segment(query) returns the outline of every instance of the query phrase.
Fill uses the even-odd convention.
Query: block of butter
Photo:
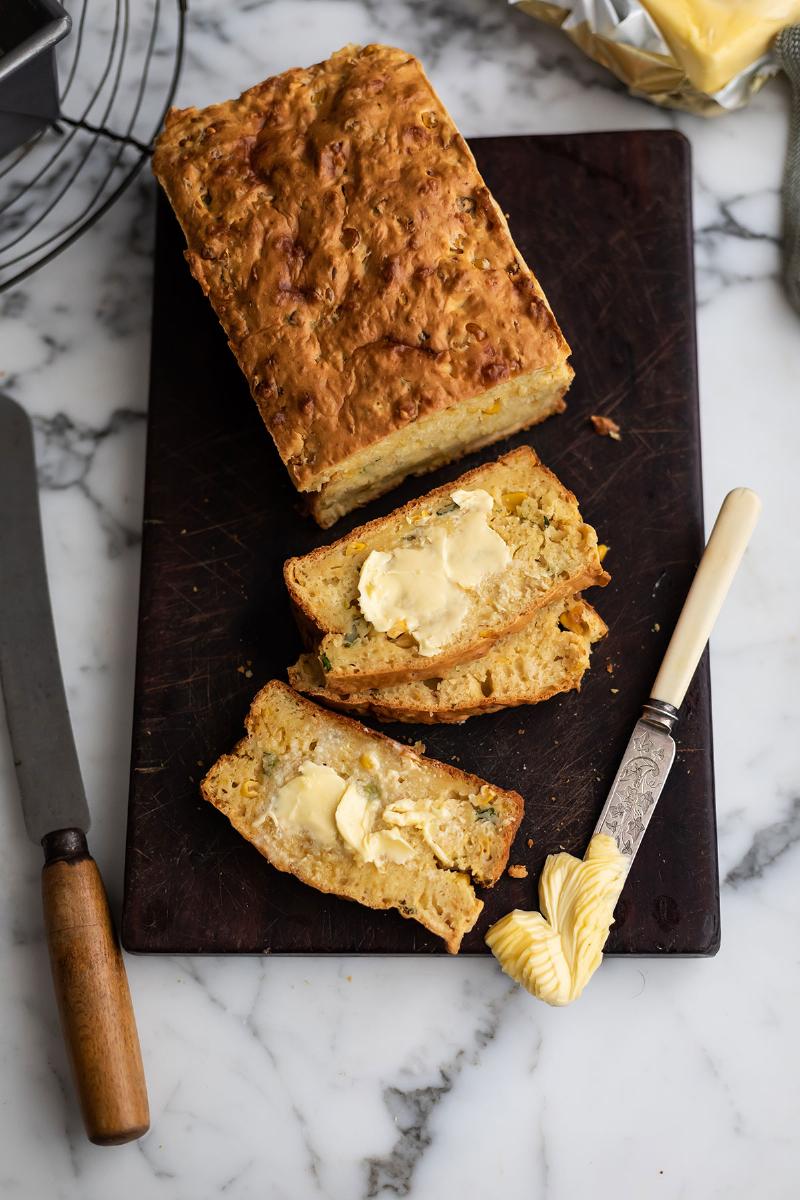
[[[712,115],[739,107],[779,68],[771,49],[775,36],[784,27],[800,20],[800,0],[629,0],[625,5],[597,4],[589,0],[561,0],[556,5],[546,0],[509,0],[530,14],[560,28],[587,54],[614,74],[636,94],[661,105]]]

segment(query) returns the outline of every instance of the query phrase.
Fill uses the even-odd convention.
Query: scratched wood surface
[[[537,878],[546,853],[562,847],[582,854],[688,587],[703,541],[694,321],[688,145],[672,131],[481,139],[473,143],[480,167],[507,213],[522,251],[537,271],[574,351],[575,378],[566,414],[425,479],[415,479],[336,526],[336,536],[515,444],[530,442],[580,499],[583,511],[609,545],[610,587],[589,594],[611,627],[580,694],[472,720],[462,727],[388,727],[394,736],[425,741],[429,753],[524,794],[527,811],[509,861],[528,865],[528,879],[505,878],[484,896],[485,912],[461,952],[483,952],[486,926],[512,907],[534,905]],[[250,698],[265,680],[281,676],[300,650],[281,582],[282,560],[331,539],[304,517],[209,306],[182,261],[182,237],[164,202],[159,202],[148,458],[123,934],[127,949],[142,952],[442,952],[441,944],[412,921],[320,894],[275,870],[198,796],[203,769],[238,740]],[[705,659],[691,688],[677,734],[678,758],[619,906],[609,948],[612,952],[714,954],[720,941],[708,663]],[[621,443],[594,435],[587,418],[596,411],[614,416],[624,430]]]

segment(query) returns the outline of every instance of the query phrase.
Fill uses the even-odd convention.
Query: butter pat
[[[603,959],[602,953],[613,919],[613,913],[626,879],[630,860],[619,851],[613,838],[602,834],[593,836],[583,861],[564,852],[547,857],[539,885],[540,913],[514,910],[490,928],[485,939],[504,971],[536,997],[554,1006],[565,1005],[578,998]]]
[[[307,761],[302,764],[297,775],[278,790],[273,803],[273,813],[278,824],[290,831],[307,834],[323,845],[331,846],[337,843],[337,827],[335,821],[335,814],[346,787],[345,781],[332,768]]]
[[[377,801],[370,801],[358,783],[346,780],[330,767],[307,761],[302,764],[297,775],[278,790],[272,809],[273,815],[278,824],[290,832],[305,833],[323,846],[332,847],[342,842],[366,862],[376,863],[387,861],[401,863],[413,855],[413,848],[396,829],[372,830],[380,806]]]
[[[768,52],[772,38],[781,28],[800,19],[800,2],[796,0],[641,0],[642,6],[652,17],[670,50],[692,84],[701,92],[714,95],[742,71]]]
[[[413,848],[398,831],[392,829],[372,832],[372,826],[378,804],[369,801],[358,784],[349,783],[336,810],[336,826],[343,840],[363,861],[374,863],[384,860],[399,863],[405,862],[413,853]]]
[[[453,867],[454,863],[450,857],[438,843],[432,829],[432,823],[436,818],[436,813],[414,808],[414,800],[400,800],[384,809],[383,820],[391,826],[410,827],[416,827],[420,832],[424,840],[443,866],[449,869]]]
[[[459,489],[450,494],[455,511],[434,517],[421,527],[413,544],[399,547],[389,552],[371,551],[362,566],[359,582],[359,605],[364,616],[381,633],[403,628],[413,635],[422,656],[434,656],[456,636],[469,608],[469,593],[479,588],[483,581],[509,564],[512,555],[505,542],[487,523],[494,504],[491,495],[483,489]]]

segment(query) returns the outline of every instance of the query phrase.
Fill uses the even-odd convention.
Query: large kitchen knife
[[[31,425],[23,408],[0,394],[0,676],[25,822],[30,838],[44,848],[42,886],[45,926],[58,1008],[88,1136],[95,1144],[116,1145],[141,1137],[149,1127],[148,1103],[138,1038],[125,969],[99,871],[88,850],[86,836],[90,820],[73,738],[57,652],[44,559]]]

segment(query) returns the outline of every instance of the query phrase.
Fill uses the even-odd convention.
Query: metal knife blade
[[[635,726],[594,832],[611,836],[621,853],[633,860],[639,848],[675,758],[676,748],[671,732],[678,715],[673,706],[651,699],[644,707],[643,715]]]
[[[32,429],[27,413],[7,396],[0,394],[0,675],[26,827],[31,839],[38,844],[45,835],[61,829],[89,830],[90,818],[73,738],[55,638],[42,539]]]

